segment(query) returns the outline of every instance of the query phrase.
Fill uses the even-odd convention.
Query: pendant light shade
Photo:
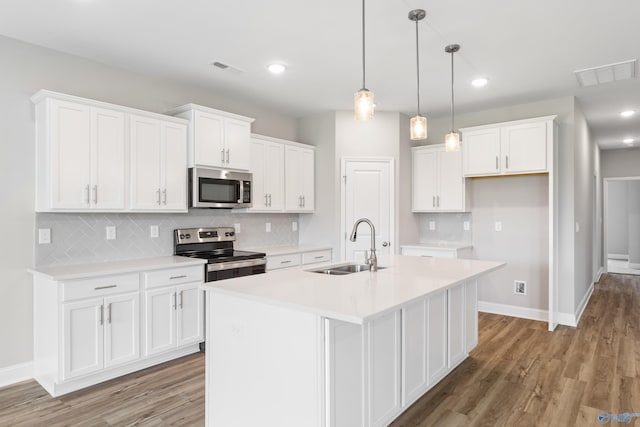
[[[418,26],[419,21],[425,18],[426,12],[421,9],[416,9],[409,12],[408,19],[415,22],[416,43],[417,85],[417,103],[418,111],[417,115],[411,118],[410,123],[410,140],[422,140],[427,139],[427,118],[421,115],[420,106],[420,83],[419,60],[419,49]]]
[[[445,152],[455,152],[460,150],[460,137],[459,133],[455,131],[454,124],[454,53],[459,51],[460,47],[458,44],[452,44],[445,47],[445,52],[450,53],[451,57],[451,132],[445,136]]]
[[[365,121],[373,119],[374,111],[374,93],[368,90],[365,83],[365,6],[365,0],[362,0],[362,87],[354,96],[354,106],[355,120],[360,121]]]

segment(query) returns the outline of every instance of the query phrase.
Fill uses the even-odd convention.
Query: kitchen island
[[[396,256],[380,258],[380,271],[367,271],[335,276],[298,269],[285,270],[206,284],[206,375],[206,426],[383,426],[389,423],[464,360],[477,342],[477,278],[504,265],[500,262]]]

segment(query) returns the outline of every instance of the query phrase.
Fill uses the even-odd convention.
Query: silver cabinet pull
[[[180,291],[179,298],[179,306],[182,310],[183,306],[183,291]]]
[[[305,207],[306,205],[306,198],[303,194],[302,199],[302,207]]]
[[[390,243],[388,242],[383,242],[382,245],[384,247],[390,246]]]
[[[497,155],[495,158],[496,171],[497,169],[498,171],[499,165],[499,160]]]
[[[223,148],[221,151],[221,164],[224,164],[225,162],[225,151]]]
[[[170,279],[171,280],[185,278],[188,276],[186,275],[179,275],[177,276],[171,276]]]
[[[264,201],[265,206],[268,206],[268,196],[265,192],[264,199],[265,197],[265,203]]]
[[[98,192],[97,185],[94,185],[92,189],[93,193],[93,203],[96,204],[97,204],[98,197],[97,194]]]
[[[439,207],[440,205],[439,200],[439,196],[440,195],[436,196],[436,203],[437,201],[436,207]]]
[[[167,203],[167,190],[166,188],[162,190],[163,198],[163,204],[166,205]]]
[[[506,159],[506,169],[509,169],[509,157],[507,154]]]
[[[287,264],[293,262],[290,260],[284,260],[286,261],[282,261],[279,263],[283,264]]]
[[[226,164],[228,165],[230,161],[230,151],[228,148],[226,151]]]
[[[107,322],[110,323],[111,323],[111,319],[112,315],[111,314],[111,310],[112,304],[110,303],[108,304],[107,317]]]
[[[176,300],[177,298],[176,296],[177,292],[174,292],[173,294],[172,292],[173,307],[175,311],[177,308],[177,304]]]
[[[299,196],[299,207],[302,207],[302,196]]]
[[[100,311],[100,325],[103,325],[104,323],[104,305],[101,305],[99,309]]]
[[[160,204],[160,195],[161,191],[159,187],[156,191],[156,202],[159,206]]]
[[[268,206],[271,207],[272,203],[272,196],[270,193],[268,197],[269,203],[268,201]]]
[[[321,259],[325,257],[321,255],[322,256],[315,256],[314,259]]]
[[[116,285],[106,285],[104,286],[99,286],[94,288],[94,290],[100,290],[112,288],[116,288],[118,286]]]
[[[432,207],[433,207],[437,206],[435,204],[435,196],[432,196]]]
[[[86,204],[89,204],[90,202],[90,198],[89,191],[90,186],[87,184],[85,187],[85,191],[84,199]]]

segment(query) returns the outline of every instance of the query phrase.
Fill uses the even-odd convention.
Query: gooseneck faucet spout
[[[370,266],[370,271],[376,272],[378,269],[377,265],[377,261],[375,239],[375,228],[372,222],[367,218],[360,218],[354,224],[350,238],[350,241],[355,242],[357,237],[357,229],[360,223],[365,222],[370,226],[371,230],[371,246],[369,255],[365,250],[365,263]]]

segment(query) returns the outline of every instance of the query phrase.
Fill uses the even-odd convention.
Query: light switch
[[[576,233],[579,233],[580,229],[579,223],[577,221],[575,224],[575,229]]]
[[[436,229],[436,222],[434,221],[429,221],[429,230],[433,231],[434,230]]]
[[[502,230],[502,222],[500,221],[496,221],[495,224],[495,231],[497,232],[501,232]]]
[[[271,223],[269,222],[268,221],[265,225],[265,230],[267,233],[271,232]]]
[[[153,238],[158,238],[159,236],[159,226],[157,225],[151,225],[150,228],[150,237]]]
[[[47,228],[43,229],[38,229],[38,240],[39,244],[50,244],[51,242],[51,229]]]
[[[106,240],[115,240],[116,238],[116,227],[114,226],[107,226],[105,227],[106,235]]]

